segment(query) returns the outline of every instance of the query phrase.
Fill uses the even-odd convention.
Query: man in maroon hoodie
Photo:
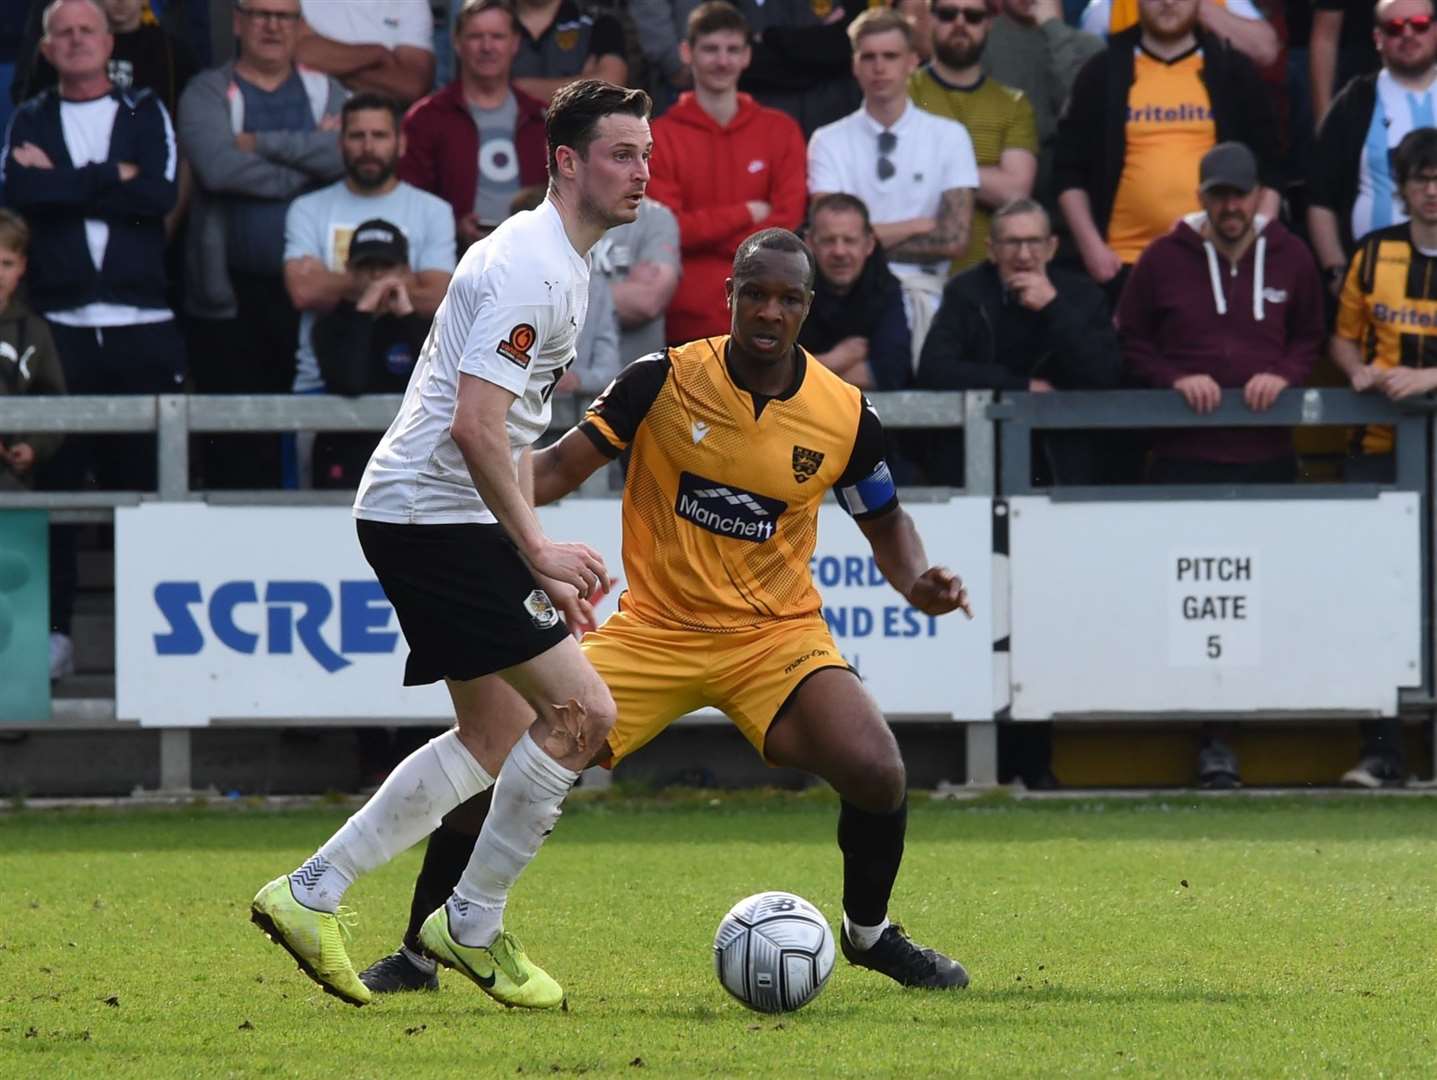
[[[738,80],[751,61],[748,24],[739,10],[723,0],[709,0],[692,11],[681,54],[692,70],[695,89],[680,96],[678,103],[652,124],[654,146],[648,195],[672,209],[679,222],[683,274],[667,312],[667,338],[672,344],[727,333],[730,321],[724,286],[739,244],[755,231],[773,226],[795,231],[803,217],[807,195],[806,145],[799,125],[786,114],[757,104],[749,95],[737,92]]]
[[[1139,259],[1119,301],[1117,323],[1126,369],[1137,382],[1156,388],[1174,388],[1198,415],[1216,410],[1223,389],[1242,389],[1245,404],[1256,413],[1269,409],[1283,389],[1303,383],[1317,358],[1324,339],[1322,287],[1314,260],[1306,247],[1280,224],[1255,213],[1261,190],[1256,159],[1246,145],[1230,142],[1213,147],[1201,160],[1199,198],[1203,210],[1181,218],[1169,233],[1153,242]],[[1290,429],[1279,428],[1209,428],[1164,430],[1155,437],[1149,480],[1156,483],[1292,482],[1297,476]]]
[[[1122,293],[1116,320],[1126,368],[1136,381],[1158,388],[1174,388],[1200,416],[1217,410],[1223,389],[1242,389],[1245,405],[1256,413],[1269,409],[1283,389],[1301,384],[1311,371],[1324,338],[1323,288],[1315,262],[1307,248],[1281,225],[1256,215],[1261,191],[1255,155],[1242,143],[1226,142],[1208,151],[1199,164],[1199,212],[1181,218],[1169,233],[1150,244],[1139,259]],[[1154,483],[1282,483],[1296,480],[1297,464],[1289,428],[1207,428],[1165,430],[1156,434],[1148,477]],[[1230,788],[1240,786],[1237,757],[1214,727],[1203,727],[1198,762],[1199,781],[1204,788]]]
[[[510,204],[520,189],[547,183],[547,154],[543,103],[511,85],[511,70],[521,40],[513,0],[468,0],[459,11],[453,33],[459,77],[444,88],[413,104],[403,122],[404,147],[397,172],[401,180],[447,200],[454,210],[459,254],[508,217]]]

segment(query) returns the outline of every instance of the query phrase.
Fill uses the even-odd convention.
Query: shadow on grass
[[[904,1027],[931,1022],[948,1026],[957,1018],[965,1022],[1021,1022],[1022,1014],[1014,1007],[1053,1006],[1076,1008],[1091,1006],[1105,1009],[1174,1006],[1253,1008],[1277,1003],[1281,995],[1243,991],[1217,991],[1194,987],[1153,988],[1125,990],[1096,987],[1046,986],[1037,985],[1029,987],[977,988],[945,993],[889,991],[886,987],[863,993],[859,1000],[823,998],[796,1014],[767,1014],[731,1011],[701,1004],[638,1010],[631,1014],[635,1019],[662,1017],[677,1021],[772,1025],[777,1022],[804,1024],[852,1018],[866,1025],[890,1024]],[[891,1003],[891,1012],[880,1008]]]

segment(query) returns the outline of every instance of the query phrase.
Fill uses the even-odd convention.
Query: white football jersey
[[[415,366],[400,410],[374,453],[360,483],[354,507],[355,517],[376,521],[414,524],[491,523],[496,520],[476,491],[460,451],[450,435],[461,374],[476,376],[516,394],[505,423],[515,461],[549,426],[553,388],[575,357],[578,335],[587,311],[589,264],[571,245],[556,207],[546,200],[537,210],[515,214],[468,251],[458,265]]]

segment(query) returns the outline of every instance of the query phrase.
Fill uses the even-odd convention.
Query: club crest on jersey
[[[559,614],[545,591],[536,588],[524,599],[524,606],[536,628],[543,630],[553,627],[559,621]]]
[[[561,51],[572,51],[579,43],[579,30],[575,28],[559,29],[555,35],[555,43]]]
[[[730,484],[724,484],[687,472],[681,472],[675,508],[676,515],[716,535],[758,543],[765,542],[773,537],[778,519],[787,508],[787,503],[748,491]]]
[[[537,337],[534,327],[526,322],[514,326],[506,340],[500,342],[497,348],[499,354],[522,368],[527,369],[531,361],[531,352]]]
[[[792,468],[795,481],[801,484],[805,483],[816,474],[824,459],[825,454],[794,444],[792,452]]]

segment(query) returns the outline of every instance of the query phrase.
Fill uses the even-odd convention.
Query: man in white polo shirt
[[[435,67],[433,18],[428,0],[386,0],[382,3],[333,0],[302,0],[302,22],[295,55],[299,63],[338,78],[353,93],[371,92],[393,97],[406,107],[433,89]],[[238,10],[245,11],[249,4],[237,4]]]
[[[918,64],[909,22],[891,8],[865,10],[848,28],[854,55],[854,74],[864,94],[863,105],[852,114],[815,132],[809,144],[808,179],[811,198],[839,192],[859,197],[869,208],[873,228],[895,273],[903,283],[916,356],[953,261],[966,250],[979,177],[971,138],[961,123],[922,111],[907,98],[907,80]]]

